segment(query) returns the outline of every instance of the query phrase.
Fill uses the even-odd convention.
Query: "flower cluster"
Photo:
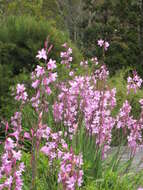
[[[16,94],[15,99],[18,101],[22,101],[22,103],[25,103],[27,99],[28,95],[26,91],[24,90],[26,90],[24,84],[17,84],[16,89]]]
[[[117,123],[117,128],[124,128],[124,132],[126,135],[126,126],[130,125],[131,121],[130,112],[131,114],[131,107],[128,101],[126,100],[123,104],[123,105],[118,114],[116,119]]]
[[[60,168],[58,176],[58,183],[62,183],[63,187],[63,189],[68,190],[75,190],[77,185],[79,187],[80,187],[83,181],[83,172],[81,168],[82,164],[83,164],[82,155],[75,155],[72,150],[72,148],[70,152],[68,150],[68,146],[62,137],[62,132],[60,131],[56,133],[53,133],[49,127],[44,128],[46,129],[42,129],[42,137],[46,139],[46,145],[41,148],[41,152],[43,152],[47,157],[48,155],[50,165],[52,165],[54,159],[57,160],[57,159],[60,160]]]
[[[107,51],[109,46],[109,43],[108,42],[101,39],[99,41],[98,39],[98,44],[100,47],[104,47],[104,50]]]
[[[107,79],[109,75],[109,71],[107,69],[106,65],[102,65],[100,68],[95,71],[95,75],[96,79],[103,80],[103,81],[107,80]]]
[[[43,106],[46,113],[48,110],[48,102],[46,101],[46,97],[44,100],[43,96],[45,97],[47,95],[51,95],[52,91],[50,87],[50,84],[56,81],[57,76],[57,72],[53,72],[53,71],[56,67],[56,61],[51,59],[47,62],[47,66],[43,67],[39,65],[38,64],[34,72],[33,71],[31,76],[32,82],[32,87],[36,90],[36,94],[31,98],[32,105],[37,111],[41,105],[42,108]],[[41,102],[41,98],[43,98],[42,100]]]
[[[126,100],[123,105],[118,114],[117,117],[116,122],[117,120],[117,128],[122,128],[123,130],[124,135],[128,135],[127,138],[129,147],[130,147],[133,153],[135,153],[137,146],[142,143],[142,138],[141,134],[142,126],[142,118],[141,118],[138,120],[133,119],[133,116],[131,116],[131,107],[127,100]],[[141,115],[142,117],[142,114]]]
[[[78,102],[77,97],[74,93],[76,92],[72,90],[72,87],[68,89],[64,84],[62,84],[60,85],[60,89],[61,93],[58,96],[59,103],[56,101],[53,106],[53,114],[56,122],[62,121],[63,119],[65,127],[68,127],[67,130],[71,140],[72,136],[75,132],[76,128],[74,128],[75,125],[77,121],[76,116],[77,116]],[[70,85],[72,86],[72,81],[69,81]]]
[[[74,155],[73,151],[71,150],[72,151],[63,154],[61,158],[60,171],[58,177],[58,181],[59,183],[62,182],[63,188],[63,189],[68,190],[75,190],[76,188],[81,186],[83,182],[83,170],[81,170],[81,167],[83,163],[82,156],[83,155],[77,155],[79,156]]]
[[[82,116],[79,113],[83,115],[83,119],[85,122],[85,126],[89,134],[96,136],[96,143],[100,146],[105,145],[104,149],[107,149],[108,145],[110,145],[111,139],[111,132],[113,127],[115,123],[115,119],[111,116],[111,110],[115,107],[116,103],[116,97],[115,99],[116,89],[102,91],[104,90],[97,90],[96,81],[95,77],[94,76],[90,77],[86,76],[84,77],[78,76],[80,77],[75,77],[73,80],[69,81],[68,86],[64,85],[60,86],[61,92],[58,97],[59,102],[55,102],[53,106],[53,114],[56,122],[63,121],[64,125],[68,127],[68,134],[70,134],[70,137],[75,134],[78,129],[78,118]],[[104,79],[106,77],[102,75]]]
[[[51,127],[50,129],[47,125],[45,129],[40,129],[42,135],[43,136],[41,137],[46,139],[46,145],[41,148],[41,152],[43,152],[47,157],[48,155],[50,165],[52,164],[53,160],[59,158],[59,155],[64,153],[61,152],[67,151],[68,146],[67,145],[64,140],[63,138],[62,140],[62,132],[60,131],[56,133],[52,132]]]
[[[2,156],[1,157],[0,176],[0,179],[5,179],[5,181],[1,184],[0,185],[0,190],[7,188],[10,189],[14,188],[16,190],[22,190],[23,182],[22,177],[22,173],[24,170],[24,164],[23,162],[19,163],[19,162],[21,159],[22,153],[21,155],[21,150],[19,150],[19,146],[20,134],[22,130],[21,127],[21,113],[17,112],[16,112],[14,116],[11,119],[11,126],[13,126],[13,133],[11,133],[10,132],[9,137],[6,138],[4,146],[4,152]],[[16,141],[15,141],[10,137],[15,137]],[[7,125],[6,127],[8,128]]]
[[[88,65],[88,61],[86,60],[87,61],[82,61],[80,62],[80,66],[87,66]]]
[[[131,90],[133,90],[135,94],[137,92],[137,88],[138,90],[141,86],[143,81],[142,80],[138,75],[136,71],[134,71],[133,74],[133,78],[129,76],[127,79],[127,94],[129,94]]]
[[[71,55],[72,55],[72,49],[68,47],[67,43],[66,43],[62,45],[65,49],[65,50],[63,53],[62,51],[60,56],[62,59],[61,64],[63,64],[67,66],[69,69],[70,67],[70,63],[71,63],[73,59]]]
[[[98,65],[98,61],[97,57],[93,57],[91,60],[94,64],[95,62],[95,65]]]
[[[95,146],[102,151],[102,155],[104,158],[106,151],[111,147],[112,133],[114,127],[123,130],[125,136],[127,137],[128,145],[132,150],[133,153],[135,153],[137,146],[142,143],[143,115],[143,98],[139,101],[141,108],[141,113],[139,119],[135,119],[131,114],[131,106],[127,100],[123,104],[118,113],[117,116],[113,116],[112,112],[116,105],[116,88],[111,89],[107,84],[107,79],[109,72],[104,64],[99,67],[92,75],[76,76],[73,70],[68,69],[70,81],[60,82],[55,85],[59,93],[56,100],[51,106],[53,112],[53,116],[56,123],[60,122],[62,127],[59,132],[58,129],[53,130],[45,124],[46,115],[45,113],[49,111],[49,97],[52,93],[52,86],[57,78],[57,73],[53,70],[56,69],[56,61],[52,59],[48,59],[48,54],[52,47],[51,45],[47,51],[48,42],[45,42],[45,49],[38,51],[38,55],[36,57],[40,60],[44,60],[45,64],[39,64],[32,73],[31,77],[34,94],[29,101],[32,105],[34,114],[37,117],[28,131],[22,131],[22,114],[23,104],[28,102],[28,97],[24,84],[18,84],[16,88],[16,100],[21,101],[20,112],[15,112],[14,116],[11,119],[11,127],[10,131],[8,122],[5,122],[5,133],[6,137],[4,145],[4,151],[1,157],[0,174],[0,190],[9,189],[21,190],[23,185],[22,176],[24,169],[24,164],[21,160],[22,153],[20,144],[23,139],[28,139],[32,145],[31,157],[32,169],[32,188],[35,189],[36,172],[39,150],[48,157],[50,169],[54,168],[58,169],[58,183],[62,184],[63,190],[74,190],[82,185],[83,181],[83,172],[82,168],[83,162],[82,154],[80,152],[77,156],[72,148],[72,140],[78,140],[73,138],[77,133],[77,139],[82,126],[83,132],[87,133],[87,136],[95,141]],[[142,80],[135,71],[133,74],[133,78],[128,77],[128,85],[127,83],[128,94],[132,90],[136,91],[140,86],[141,88]],[[61,52],[62,64],[69,68],[72,61],[72,50],[66,43],[62,45],[66,51]],[[103,47],[103,51],[108,49],[109,43],[101,39],[98,42],[98,46]],[[98,59],[95,57],[90,60],[98,66]],[[88,67],[88,61],[83,61],[79,64]],[[41,142],[45,142],[44,146]]]
[[[95,91],[90,88],[88,88],[83,96],[82,109],[84,113],[84,117],[86,128],[89,132],[89,134],[94,135],[96,138],[96,144],[100,147],[104,146],[103,147],[103,157],[104,155],[104,154],[109,147],[111,142],[112,132],[112,130],[115,124],[115,119],[111,116],[111,112],[114,107],[115,107],[116,103],[116,97],[115,99],[116,90],[114,89],[105,91],[101,91],[95,90]]]

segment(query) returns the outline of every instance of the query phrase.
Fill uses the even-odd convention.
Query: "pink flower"
[[[67,43],[64,43],[62,46],[62,47],[67,48]]]
[[[142,108],[143,108],[143,99],[140,99],[139,102],[140,103]]]
[[[41,81],[37,79],[36,81],[32,82],[32,87],[35,89],[39,86],[40,82]]]
[[[104,42],[105,41],[101,39],[99,41],[98,39],[98,44],[101,48],[103,46]]]
[[[28,95],[26,91],[25,92],[25,88],[24,84],[17,84],[16,90],[16,94],[15,99],[18,101],[20,101],[21,99],[22,103],[26,103],[25,102],[27,99]]]
[[[31,139],[31,137],[29,133],[27,132],[24,133],[24,138]]]
[[[4,184],[6,187],[11,187],[13,179],[13,177],[11,176],[8,178],[7,179]]]
[[[49,155],[50,150],[49,149],[47,146],[43,146],[40,151],[44,153],[45,155]]]
[[[37,77],[44,76],[42,75],[46,73],[45,72],[44,68],[38,65],[37,66],[36,70],[35,68],[36,74]]]
[[[130,75],[127,79],[127,93],[128,95],[131,91],[132,90],[133,90],[135,94],[139,88],[141,88],[142,83],[143,81],[138,75],[136,71],[134,71],[133,74],[133,78],[130,77]]]
[[[7,138],[5,144],[5,148],[6,150],[10,150],[14,148],[15,146],[14,142],[11,138]]]
[[[52,93],[52,92],[50,88],[50,87],[47,86],[45,90],[48,96],[49,95]]]
[[[104,46],[105,51],[107,51],[108,47],[109,47],[109,43],[105,41]]]
[[[37,54],[36,58],[40,59],[44,58],[42,59],[47,60],[47,54],[45,49],[42,49],[38,51],[38,56]]]
[[[71,53],[72,55],[72,49],[70,48],[68,48],[67,44],[65,44],[62,46],[66,49],[65,50],[64,52],[61,52],[60,56],[62,59],[61,64],[63,64],[67,66],[69,69],[70,65],[70,62],[72,62],[72,58]]]
[[[96,64],[94,65],[98,65],[98,61],[97,57],[94,57],[90,60]]]
[[[22,155],[20,150],[17,152],[13,150],[12,153],[13,153],[13,157],[17,160],[21,160],[21,157]]]
[[[108,42],[101,39],[99,41],[98,39],[98,44],[100,47],[104,47],[104,49],[106,52],[109,46],[109,43]]]
[[[47,66],[48,70],[52,70],[56,68],[57,67],[55,63],[56,63],[56,61],[51,59],[50,59],[48,63],[47,62]]]
[[[67,52],[69,55],[72,54],[72,48],[68,48]]]
[[[49,76],[49,80],[52,82],[56,81],[57,76],[57,72],[53,73],[50,73]]]
[[[73,70],[72,72],[71,70],[69,73],[69,76],[73,76],[74,74]]]
[[[17,94],[18,94],[25,91],[25,87],[24,84],[17,84],[16,91],[17,89]]]

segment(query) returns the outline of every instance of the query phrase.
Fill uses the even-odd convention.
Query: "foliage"
[[[80,53],[76,47],[72,44],[68,37],[68,35],[63,32],[58,30],[54,27],[53,27],[51,23],[45,20],[37,19],[33,17],[29,16],[25,16],[17,17],[12,16],[7,18],[0,22],[0,49],[1,81],[0,85],[1,91],[0,90],[1,108],[1,116],[9,115],[10,109],[10,104],[12,104],[10,94],[10,86],[15,85],[14,78],[18,78],[16,77],[21,73],[21,80],[25,81],[26,76],[27,77],[26,73],[33,70],[38,62],[35,56],[37,51],[39,47],[42,47],[48,35],[49,37],[49,43],[53,45],[53,50],[50,56],[58,62],[60,61],[59,58],[60,51],[62,50],[61,44],[62,44],[66,41],[72,46],[73,50],[73,67],[78,67],[76,63],[78,63],[82,57]],[[7,108],[3,106],[7,100]],[[63,70],[60,67],[60,63],[59,66],[59,70]],[[10,79],[13,78],[13,81]]]
[[[100,1],[84,0],[84,15],[87,15],[83,20],[81,30],[83,33],[81,40],[83,44],[82,46],[85,56],[91,57],[95,55],[97,56],[101,55],[98,48],[96,46],[97,40],[101,38],[107,39],[111,43],[111,47],[105,61],[108,66],[110,70],[111,74],[115,74],[116,71],[122,69],[126,68],[129,66],[137,70],[140,75],[143,75],[141,67],[143,66],[142,59],[143,45],[142,30],[142,23],[143,17],[142,13],[143,1],[136,1],[132,0],[128,1],[123,1],[109,0],[108,2],[104,0]]]
[[[117,101],[117,105],[115,109],[113,111],[113,115],[116,115],[121,107],[124,101],[127,99],[130,103],[133,109],[132,108],[132,113],[135,118],[138,118],[141,110],[140,109],[139,101],[143,96],[143,90],[142,88],[138,90],[138,92],[136,94],[132,93],[129,94],[129,96],[127,96],[126,88],[127,82],[127,76],[132,74],[131,73],[132,69],[130,68],[129,68],[125,70],[121,70],[109,79],[109,83],[110,87],[116,87],[117,92],[116,95]]]

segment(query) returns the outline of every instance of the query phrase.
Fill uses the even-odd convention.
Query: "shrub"
[[[11,77],[14,81],[15,76],[16,76],[23,72],[32,71],[38,63],[38,62],[35,56],[37,51],[38,51],[39,47],[42,47],[48,35],[49,37],[49,43],[53,44],[53,50],[49,55],[58,62],[60,61],[59,56],[62,49],[61,46],[66,40],[73,49],[73,64],[72,64],[74,68],[78,67],[77,63],[79,62],[82,56],[79,51],[71,42],[67,34],[55,28],[49,21],[42,19],[37,19],[31,16],[21,16],[17,17],[11,16],[12,17],[7,17],[0,21],[0,56],[1,72],[5,72],[4,68],[8,69],[8,72],[12,72],[10,76],[7,72],[7,77],[3,77],[1,81],[0,88],[3,89],[0,93],[1,104],[1,114],[6,116],[5,107],[2,107],[5,103],[5,96],[7,99],[7,107],[8,105],[8,101],[10,105],[11,103],[10,90],[10,86],[15,85],[15,83],[11,81]],[[59,63],[58,70],[62,69]],[[25,77],[23,73],[20,77],[23,76],[23,82]],[[8,110],[10,107],[7,109],[7,114],[9,115]]]

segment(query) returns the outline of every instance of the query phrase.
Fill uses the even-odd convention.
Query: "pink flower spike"
[[[45,49],[40,49],[42,50],[38,51],[38,53],[36,57],[36,58],[40,59],[44,58],[42,59],[47,60],[47,54]]]

